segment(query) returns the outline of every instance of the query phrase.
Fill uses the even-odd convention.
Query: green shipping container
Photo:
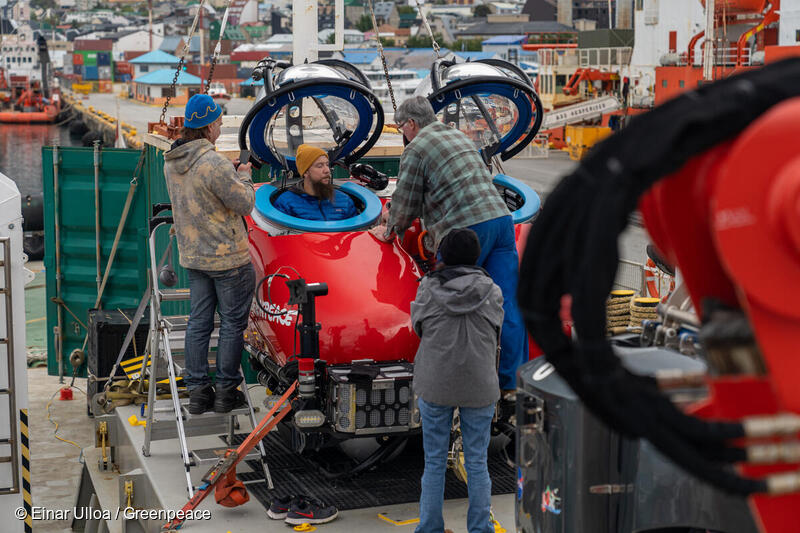
[[[56,337],[58,305],[52,300],[59,297],[66,305],[62,313],[64,375],[71,376],[75,370],[69,363],[69,356],[75,348],[84,348],[89,309],[94,308],[97,295],[95,237],[94,148],[61,148],[45,147],[42,152],[45,229],[45,269],[46,273],[48,374],[59,375],[59,368]],[[151,204],[169,201],[163,170],[163,152],[152,146],[146,146],[144,165],[139,172],[134,195],[101,302],[101,307],[107,309],[136,308],[145,290],[150,263],[147,241]],[[141,154],[138,150],[108,148],[100,151],[99,180],[100,204],[101,278],[105,271],[129,188]],[[173,264],[179,279],[177,287],[189,287],[186,272],[179,264],[177,244],[172,246]],[[189,314],[189,302],[167,302],[161,308],[168,315]],[[162,259],[168,243],[168,229],[163,225],[157,232],[157,262]],[[57,294],[55,239],[56,220],[59,224],[61,287]],[[243,369],[247,383],[256,383],[256,377],[243,352]],[[59,199],[56,207],[55,188],[56,171],[58,180]],[[86,377],[85,364],[75,372],[78,376]],[[58,158],[54,165],[54,152]]]
[[[97,294],[95,240],[94,177],[93,148],[57,148],[57,160],[54,164],[54,147],[45,147],[42,154],[46,252],[44,260],[47,286],[48,373],[58,375],[57,353],[54,332],[57,325],[57,305],[51,299],[59,297],[83,324],[87,324],[88,310],[94,307]],[[136,307],[146,286],[147,259],[146,234],[148,205],[147,188],[140,178],[101,303],[105,309]],[[101,151],[99,176],[101,243],[101,277],[105,269],[140,152],[136,150],[106,149]],[[63,308],[63,352],[65,375],[72,375],[69,356],[73,349],[83,347],[86,331],[81,323]],[[61,291],[57,295],[55,239],[56,220],[59,224]],[[54,184],[57,170],[59,205],[55,205]],[[79,369],[79,375],[85,375],[85,369]]]
[[[82,51],[84,58],[84,66],[97,66],[97,51]]]

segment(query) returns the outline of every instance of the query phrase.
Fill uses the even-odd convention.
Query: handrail
[[[7,444],[11,446],[10,455],[12,486],[0,488],[0,494],[16,494],[20,491],[19,468],[19,457],[18,426],[15,422],[18,418],[16,403],[16,381],[14,361],[15,355],[14,349],[12,283],[11,250],[11,237],[2,237],[0,242],[3,246],[3,254],[4,286],[2,290],[5,302],[6,333],[4,338],[0,340],[0,344],[5,344],[6,348],[8,379],[8,384],[6,388],[1,390],[0,393],[8,395],[9,421],[9,435]]]

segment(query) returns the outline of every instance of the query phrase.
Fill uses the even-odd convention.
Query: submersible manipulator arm
[[[631,121],[629,126],[597,146],[551,193],[529,236],[521,266],[519,300],[528,329],[556,369],[594,414],[625,436],[645,438],[684,470],[726,491],[747,496],[762,532],[773,533],[794,530],[800,499],[800,361],[797,348],[800,333],[800,191],[800,162],[793,141],[800,133],[800,59],[789,59],[708,85],[682,95]],[[640,206],[650,233],[668,261],[678,265],[702,322],[701,332],[715,377],[709,378],[710,400],[689,414],[679,410],[659,391],[656,379],[634,375],[623,368],[606,338],[604,304],[613,284],[619,256],[616,241],[636,207]],[[558,312],[564,295],[571,295],[575,340],[562,333]],[[721,339],[719,322],[732,313],[742,316],[750,327]],[[745,361],[737,360],[744,347]]]

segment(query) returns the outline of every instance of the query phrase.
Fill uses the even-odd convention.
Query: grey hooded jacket
[[[166,181],[171,199],[181,266],[193,269],[211,271],[222,271],[240,267],[250,262],[247,232],[241,217],[250,213],[254,205],[254,187],[249,175],[237,172],[230,161],[214,151],[214,145],[204,138],[184,143],[176,142],[164,156]]]
[[[502,309],[503,299],[501,291],[482,268],[470,266],[445,267],[442,272],[427,275],[422,279],[415,299],[411,304],[411,317],[413,328],[421,340],[414,362],[414,393],[427,402],[441,405],[467,407],[484,407],[496,402],[500,395],[497,370],[498,340],[504,314]]]

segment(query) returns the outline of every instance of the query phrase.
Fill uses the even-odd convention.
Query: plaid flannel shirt
[[[401,158],[395,191],[392,197],[388,227],[401,235],[419,216],[424,220],[426,228],[434,239],[434,249],[438,249],[441,240],[451,229],[464,227],[511,214],[492,182],[492,178],[473,142],[462,132],[437,121],[422,128],[412,142],[407,145]]]

